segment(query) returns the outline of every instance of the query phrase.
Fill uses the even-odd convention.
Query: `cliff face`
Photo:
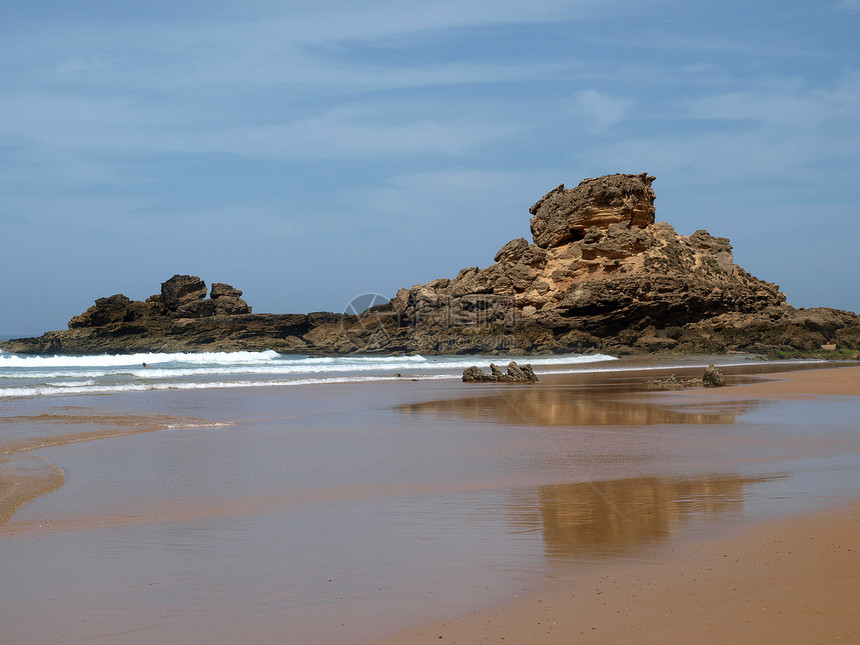
[[[668,224],[655,221],[653,177],[643,174],[608,176],[585,180],[572,190],[559,185],[530,208],[533,243],[520,237],[502,246],[489,267],[462,269],[457,276],[399,290],[391,302],[359,314],[253,314],[237,288],[215,283],[207,299],[205,284],[195,276],[175,276],[162,285],[161,293],[137,303],[119,294],[97,300],[95,305],[70,321],[68,330],[6,343],[7,351],[72,353],[262,349],[301,353],[394,352],[453,353],[604,351],[623,353],[666,351],[684,352],[765,351],[776,349],[818,350],[823,343],[860,350],[860,320],[855,314],[828,309],[794,310],[776,285],[756,279],[734,263],[729,240],[700,230],[683,237]]]

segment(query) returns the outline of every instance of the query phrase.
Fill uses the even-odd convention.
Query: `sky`
[[[344,311],[365,293],[392,297],[399,288],[455,275],[462,267],[487,266],[503,243],[529,234],[529,207],[553,187],[605,174],[647,172],[655,176],[657,218],[687,235],[701,228],[732,240],[735,262],[760,279],[777,283],[795,307],[860,308],[860,0],[701,3],[568,0],[438,0],[434,3],[317,1],[55,2],[6,3],[0,23],[0,336],[32,335],[61,328],[101,297],[119,293],[142,301],[176,273],[239,287],[255,312]]]

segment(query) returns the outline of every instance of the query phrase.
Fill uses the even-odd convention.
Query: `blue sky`
[[[237,286],[257,312],[342,311],[353,297],[370,292],[393,296],[397,288],[453,275],[463,266],[487,266],[503,243],[528,233],[528,208],[552,187],[611,172],[656,174],[657,216],[685,235],[701,228],[732,240],[736,262],[756,276],[779,284],[792,304],[860,310],[860,0],[795,3],[583,2],[547,0],[413,3],[391,2],[34,2],[6,4],[0,30],[0,233],[3,251],[0,337],[60,329],[98,297],[119,293],[143,300],[176,272]]]

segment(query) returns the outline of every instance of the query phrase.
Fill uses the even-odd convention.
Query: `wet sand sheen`
[[[0,528],[11,517],[18,508],[41,495],[56,489],[65,484],[65,476],[60,468],[37,455],[16,455],[10,456],[0,455]]]
[[[411,645],[434,642],[468,645],[481,642],[604,645],[609,644],[658,645],[669,643],[756,643],[766,645],[804,644],[849,641],[860,636],[860,618],[857,611],[857,590],[860,586],[860,502],[836,510],[762,525],[733,538],[672,549],[669,555],[636,562],[609,563],[598,569],[580,569],[565,580],[563,569],[558,572],[559,580],[496,608],[480,611],[466,617],[422,626],[391,639],[370,641],[379,645]]]
[[[65,483],[65,476],[62,469],[38,455],[22,454],[41,449],[157,431],[173,428],[197,428],[221,426],[201,419],[175,418],[158,415],[113,415],[99,414],[93,410],[69,406],[61,411],[30,416],[16,415],[0,417],[0,506],[0,527],[10,518],[18,508],[44,494],[57,489]],[[69,429],[83,426],[90,429],[74,432]],[[54,434],[40,434],[53,429]]]
[[[538,642],[550,645],[575,642],[594,645],[614,643],[653,645],[666,642],[796,644],[849,639],[860,636],[860,615],[856,610],[856,592],[860,585],[860,501],[856,500],[835,510],[762,524],[722,540],[680,544],[668,552],[632,561],[616,561],[598,569],[557,567],[553,582],[523,588],[524,593],[496,607],[405,631],[394,638],[370,642],[387,645],[408,645],[431,642],[468,644],[482,642]],[[737,388],[672,393],[667,397],[689,404],[754,397],[788,399],[837,396],[860,397],[860,366],[836,369],[772,374],[770,380]]]

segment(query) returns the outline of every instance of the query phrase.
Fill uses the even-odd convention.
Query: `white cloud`
[[[577,92],[574,96],[573,105],[574,113],[587,121],[589,125],[589,130],[594,133],[603,133],[609,128],[625,119],[629,112],[631,105],[631,101],[626,99],[611,96],[598,90],[589,89]]]
[[[492,123],[469,118],[443,121],[430,118],[402,121],[391,114],[372,115],[365,110],[338,109],[319,116],[304,118],[291,123],[265,126],[239,126],[242,133],[269,156],[299,159],[331,158],[340,159],[375,159],[392,156],[437,154],[442,155],[456,155],[496,139],[504,134],[506,129]]]

